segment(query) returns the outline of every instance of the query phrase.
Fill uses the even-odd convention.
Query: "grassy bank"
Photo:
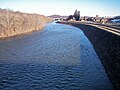
[[[0,9],[0,38],[8,37],[16,35],[25,33],[30,32],[35,30],[39,30],[43,28],[45,25],[47,23],[52,21],[51,19],[42,15],[35,14],[31,14],[18,12],[14,12],[10,10],[2,9]]]
[[[65,23],[67,24],[75,26],[81,29],[91,42],[93,45],[93,46],[97,53],[109,77],[113,83],[116,89],[119,90],[120,90],[120,36],[116,35],[104,30],[98,28],[93,26],[82,24],[84,23],[75,23],[67,22],[69,23]]]

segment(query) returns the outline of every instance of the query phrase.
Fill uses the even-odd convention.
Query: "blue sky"
[[[80,10],[81,14],[81,16],[93,16],[97,15],[102,16],[115,16],[120,15],[120,0],[0,0],[0,8],[9,8],[15,11],[18,11],[30,13],[36,13],[41,14],[46,16],[55,14],[64,15],[69,15],[74,13],[75,9]]]

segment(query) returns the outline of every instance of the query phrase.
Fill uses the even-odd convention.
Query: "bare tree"
[[[7,30],[9,30],[9,29],[10,23],[9,25],[10,17],[10,9],[8,7],[6,10],[6,18],[7,26]]]

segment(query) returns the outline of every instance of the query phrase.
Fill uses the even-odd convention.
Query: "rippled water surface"
[[[39,31],[26,35],[5,39],[0,39],[0,90],[114,90],[113,86],[107,76],[102,65],[101,65],[100,61],[95,52],[91,44],[81,30],[75,27],[71,26],[53,23],[50,23],[45,27],[43,31]]]

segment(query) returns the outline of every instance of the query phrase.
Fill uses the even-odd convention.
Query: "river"
[[[0,39],[0,90],[114,90],[113,86],[106,73],[91,43],[80,29],[72,26],[60,24],[56,24],[54,21],[53,23],[49,23],[44,29],[43,31],[39,31],[31,33],[24,35],[17,36],[5,39]]]

